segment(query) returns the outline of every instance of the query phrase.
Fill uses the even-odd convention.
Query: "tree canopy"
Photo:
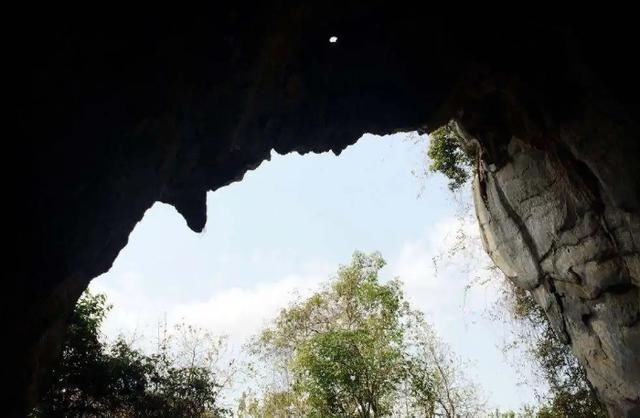
[[[326,284],[323,289],[281,311],[276,320],[257,337],[252,346],[261,363],[269,366],[283,377],[265,390],[262,399],[244,397],[240,416],[271,416],[346,417],[425,416],[466,417],[477,416],[483,404],[478,400],[476,387],[464,381],[458,366],[420,314],[410,309],[398,280],[381,281],[378,275],[385,263],[378,253],[367,255],[356,251],[350,264],[339,269],[335,278]],[[279,402],[279,410],[273,411],[275,397]]]
[[[198,330],[192,327],[180,329],[188,344],[199,347],[201,355],[188,357],[175,351],[171,343],[171,337],[166,335],[159,340],[158,351],[150,356],[134,348],[121,337],[110,345],[101,340],[100,328],[110,307],[103,294],[93,294],[87,291],[80,299],[74,311],[66,333],[60,362],[51,375],[51,386],[31,415],[35,417],[217,417],[226,415],[227,411],[220,407],[218,400],[221,382],[209,363],[202,359],[210,360],[217,355],[216,346],[207,345],[213,339],[205,333],[204,338],[199,338]],[[188,359],[187,364],[182,364],[184,359]]]

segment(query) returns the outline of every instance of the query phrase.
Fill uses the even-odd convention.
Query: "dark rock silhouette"
[[[245,172],[269,157],[269,152],[339,152],[366,132],[380,134],[412,130],[429,131],[455,118],[468,140],[478,144],[481,162],[474,190],[486,248],[501,269],[520,286],[532,290],[564,340],[571,344],[613,416],[637,416],[640,406],[640,253],[640,165],[637,42],[636,24],[628,17],[599,15],[597,20],[579,16],[550,22],[531,18],[437,16],[425,9],[374,1],[366,5],[272,1],[246,5],[229,5],[189,18],[123,14],[113,19],[99,13],[77,17],[40,12],[42,17],[15,18],[5,62],[13,74],[4,80],[14,96],[8,103],[17,116],[8,121],[15,129],[4,137],[10,213],[10,271],[5,277],[1,302],[7,364],[4,369],[6,414],[21,417],[35,402],[58,351],[65,322],[77,298],[92,278],[107,271],[144,213],[156,200],[174,205],[194,231],[201,231],[206,223],[205,193],[241,179]]]

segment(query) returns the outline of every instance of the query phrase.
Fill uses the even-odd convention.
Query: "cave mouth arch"
[[[590,321],[571,321],[572,341],[599,371],[591,375],[616,416],[632,415],[640,402],[640,371],[637,314],[637,297],[621,303],[619,297],[633,295],[638,286],[637,242],[640,205],[639,167],[629,156],[639,155],[639,63],[629,51],[636,50],[635,14],[617,10],[614,17],[599,9],[597,16],[571,15],[544,20],[500,15],[438,18],[431,9],[372,1],[368,8],[331,2],[300,5],[292,1],[229,4],[194,18],[147,19],[129,15],[101,21],[97,14],[80,20],[70,13],[63,15],[26,13],[27,21],[15,16],[16,38],[8,50],[17,92],[13,100],[19,136],[7,140],[12,271],[6,280],[1,317],[10,343],[6,379],[13,383],[6,395],[7,415],[22,416],[37,397],[39,383],[59,347],[60,334],[72,305],[93,276],[106,272],[144,212],[156,201],[173,204],[195,231],[205,227],[205,193],[235,181],[266,158],[272,148],[280,153],[342,150],[365,132],[386,134],[402,130],[428,131],[454,117],[480,143],[484,159],[499,171],[485,176],[481,190],[500,194],[490,178],[512,168],[516,156],[557,169],[553,178],[567,178],[572,184],[552,197],[586,199],[576,213],[615,214],[613,228],[603,227],[604,251],[620,265],[590,269],[608,276],[606,282],[620,278],[622,283],[612,287],[609,317],[600,320],[575,297],[564,304],[546,277],[539,293],[561,327],[569,310]],[[527,264],[528,286],[535,284],[538,263]],[[340,34],[335,48],[326,41],[328,33]],[[623,342],[629,346],[616,346],[604,357],[599,349]],[[561,277],[574,266],[561,263]],[[625,315],[613,312],[622,305]],[[553,241],[558,230],[546,236]]]

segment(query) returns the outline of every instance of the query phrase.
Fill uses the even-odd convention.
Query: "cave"
[[[59,353],[64,325],[78,297],[93,278],[107,271],[145,211],[157,201],[173,205],[196,233],[206,224],[206,192],[239,180],[271,153],[340,151],[366,133],[385,134],[402,131],[429,132],[452,120],[477,155],[477,174],[474,184],[474,200],[485,249],[503,273],[517,285],[532,292],[563,341],[570,344],[612,416],[640,415],[640,170],[638,64],[634,56],[638,39],[631,13],[537,17],[519,14],[510,17],[437,15],[427,8],[380,2],[361,4],[273,2],[230,4],[189,17],[86,13],[81,19],[68,12],[16,14],[14,36],[6,55],[11,74],[13,124],[19,136],[5,136],[10,195],[11,269],[3,289],[2,312],[6,354],[4,404],[6,416],[24,416],[46,383],[46,374]]]

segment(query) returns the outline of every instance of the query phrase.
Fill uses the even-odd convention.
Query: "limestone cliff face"
[[[537,302],[543,307],[560,339],[570,345],[587,371],[588,377],[614,416],[638,416],[640,400],[640,216],[639,193],[640,171],[636,162],[629,162],[630,149],[624,141],[610,141],[606,146],[593,144],[597,131],[581,131],[585,136],[578,138],[568,133],[559,137],[558,143],[541,150],[517,137],[509,139],[504,164],[494,164],[488,156],[484,158],[474,185],[474,201],[485,249],[500,269],[518,286],[531,292]]]
[[[299,2],[285,1],[227,2],[212,12],[186,18],[175,15],[163,19],[128,14],[110,18],[99,14],[47,13],[39,17],[31,11],[12,20],[16,27],[4,56],[11,73],[6,79],[16,94],[7,101],[16,115],[8,121],[17,133],[4,135],[10,270],[4,277],[0,303],[3,337],[8,351],[2,404],[7,416],[22,416],[34,404],[59,351],[65,321],[89,280],[108,270],[136,223],[156,200],[174,205],[194,231],[201,231],[206,222],[205,193],[241,179],[245,172],[267,159],[270,153],[340,151],[367,132],[381,134],[404,130],[428,131],[454,118],[479,142],[483,164],[476,190],[478,210],[488,250],[507,275],[536,295],[559,331],[570,342],[588,368],[590,378],[616,414],[627,414],[638,401],[638,169],[639,67],[633,56],[636,23],[620,17],[590,20],[581,15],[552,22],[492,17],[435,16],[432,10],[387,2]],[[336,34],[338,43],[327,42]]]

